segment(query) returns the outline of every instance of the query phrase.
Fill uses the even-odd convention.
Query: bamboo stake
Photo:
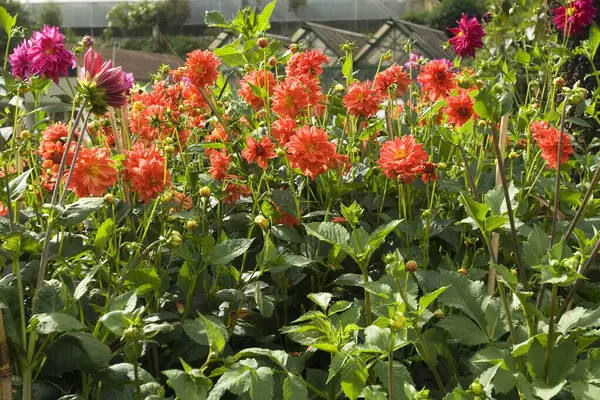
[[[8,349],[7,338],[4,327],[3,318],[3,310],[0,308],[0,400],[8,400],[12,399],[12,368]]]
[[[507,114],[501,118],[499,137],[499,145],[502,156],[502,160],[504,160],[508,127],[508,121],[509,115]],[[491,239],[491,248],[492,254],[491,254],[494,264],[498,262],[500,242],[500,235],[493,231]],[[488,275],[488,294],[493,295],[495,291],[496,273],[495,269],[490,269]],[[500,169],[497,161],[495,180],[495,185],[497,186],[502,184],[501,170]]]

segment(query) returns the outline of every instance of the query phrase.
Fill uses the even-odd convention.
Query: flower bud
[[[435,310],[434,314],[435,318],[439,319],[443,319],[445,316],[445,314],[443,310],[439,308]]]
[[[477,381],[475,381],[470,385],[470,389],[474,395],[479,396],[483,395],[484,393],[483,387],[482,384]]]
[[[191,231],[195,230],[197,228],[198,224],[198,222],[197,221],[192,219],[192,220],[187,221],[186,226],[187,229]]]
[[[164,143],[168,145],[169,145],[174,143],[174,139],[171,137],[167,137],[164,139]]]
[[[345,88],[341,83],[340,85],[339,83],[335,85],[335,91],[339,93],[343,92],[345,89]]]
[[[107,193],[104,197],[104,201],[108,204],[113,204],[115,202],[115,198],[114,194],[110,193]]]
[[[479,128],[480,127],[485,127],[487,125],[487,121],[483,119],[480,119],[477,124]]]
[[[460,275],[465,276],[467,275],[467,269],[463,267],[459,269],[458,272]]]
[[[412,273],[416,272],[418,267],[417,261],[411,260],[406,263],[406,271]]]
[[[482,20],[486,23],[490,23],[492,21],[494,17],[492,13],[488,11],[482,16]]]
[[[172,202],[174,198],[174,195],[170,192],[164,193],[161,199],[163,204],[166,204]]]
[[[381,56],[383,60],[384,60],[388,61],[392,59],[392,55],[390,51],[385,52],[382,56]]]
[[[289,47],[290,52],[293,53],[297,53],[298,51],[298,45],[296,44],[291,44]]]
[[[31,132],[28,130],[23,130],[21,133],[21,138],[24,140],[29,140],[32,136]]]
[[[561,88],[565,86],[566,82],[564,78],[562,77],[558,77],[554,79],[553,82],[555,86]]]
[[[173,154],[175,150],[174,146],[172,145],[166,145],[164,148],[165,153],[169,154]]]
[[[267,38],[263,37],[262,37],[260,38],[259,38],[257,43],[259,48],[263,49],[269,46],[269,42]]]
[[[94,42],[93,38],[90,36],[86,34],[82,39],[81,43],[85,48],[89,48],[93,46]]]
[[[287,154],[286,150],[282,148],[278,148],[276,151],[276,155],[280,157],[282,157],[286,155]]]
[[[509,154],[509,158],[513,160],[519,157],[519,154],[515,151],[511,151]]]
[[[210,196],[211,194],[211,189],[207,186],[203,186],[199,191],[200,196],[206,198]]]
[[[278,62],[276,57],[273,56],[269,58],[269,65],[273,67],[276,65],[277,65]]]
[[[263,228],[268,228],[269,224],[269,222],[264,216],[260,215],[259,215],[255,217],[254,223],[260,227]]]
[[[183,242],[183,240],[180,233],[176,231],[173,231],[171,235],[167,241],[167,246],[172,249],[173,249],[177,248],[181,246]],[[178,234],[173,234],[176,233]]]
[[[437,168],[440,170],[446,170],[448,167],[449,166],[445,163],[442,162],[437,164]]]
[[[391,324],[394,329],[399,330],[403,329],[405,327],[406,323],[406,318],[403,313],[399,312],[396,312],[393,317]]]

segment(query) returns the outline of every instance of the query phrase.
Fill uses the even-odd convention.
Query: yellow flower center
[[[95,178],[96,177],[100,174],[100,169],[98,165],[93,165],[89,167],[89,174],[90,176]]]
[[[574,6],[573,8],[572,6],[566,9],[566,13],[569,17],[574,15],[576,11]]]
[[[463,31],[459,31],[457,35],[459,37],[464,36],[464,35]]]
[[[407,153],[405,148],[403,147],[399,149],[398,149],[395,154],[396,159],[402,159],[406,157]]]

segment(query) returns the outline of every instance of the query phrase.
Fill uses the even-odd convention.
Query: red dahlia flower
[[[9,57],[10,62],[11,66],[11,74],[15,77],[17,77],[24,80],[30,77],[32,73],[31,68],[31,60],[29,54],[32,44],[30,40],[24,40],[16,47],[13,52]]]
[[[108,149],[100,148],[91,148],[81,147],[77,160],[72,168],[73,170],[69,188],[80,198],[92,196],[98,197],[103,195],[109,187],[115,184],[118,175],[115,162],[111,159],[110,154]],[[65,177],[69,172],[65,171]]]
[[[301,170],[304,175],[309,176],[314,180],[316,176],[327,171],[331,162],[337,156],[335,144],[329,141],[327,133],[322,129],[315,127],[302,127],[298,129],[297,134],[291,137],[288,146],[288,151],[287,156],[290,161],[292,168],[297,168]]]
[[[281,82],[275,87],[272,102],[272,108],[275,113],[282,117],[296,118],[301,111],[307,108],[309,100],[306,87],[298,78],[292,77],[288,77],[283,81]]]
[[[187,59],[185,65],[185,75],[193,85],[203,89],[214,84],[218,77],[218,72],[217,67],[221,64],[214,53],[208,50],[203,51],[199,49],[187,54]]]
[[[371,87],[371,81],[367,80],[363,82],[354,82],[349,86],[346,94],[343,99],[344,106],[347,108],[351,115],[355,116],[359,116],[361,115],[366,118],[374,115],[378,112],[380,103],[382,99],[379,92]]]
[[[295,135],[295,131],[297,127],[297,124],[295,120],[290,118],[282,118],[273,122],[271,126],[271,132],[276,141],[282,146],[286,146],[292,136]]]
[[[469,19],[467,15],[463,13],[461,19],[457,22],[459,27],[447,29],[455,35],[455,36],[449,40],[453,46],[456,53],[463,57],[463,58],[467,56],[475,57],[475,51],[483,46],[482,37],[486,35],[481,25],[475,16]]]
[[[567,0],[566,6],[560,6],[553,10],[555,16],[553,21],[557,29],[564,33],[568,36],[580,34],[585,26],[593,25],[596,13],[596,9],[594,6],[594,0]]]
[[[416,143],[415,137],[406,135],[399,138],[397,137],[392,141],[388,141],[381,147],[378,163],[383,172],[388,178],[393,179],[399,178],[405,183],[409,183],[413,181],[415,175],[422,173],[422,163],[428,162],[428,154],[423,149],[423,145]]]
[[[127,100],[127,93],[131,87],[129,80],[121,67],[113,67],[111,59],[103,62],[100,54],[95,52],[90,48],[84,56],[84,67],[81,72],[79,91],[86,96],[87,96],[93,110],[100,114],[106,113],[106,105],[117,108],[126,104]]]
[[[131,151],[125,151],[126,158],[123,162],[123,167],[124,179],[143,201],[148,202],[156,197],[165,190],[165,187],[170,186],[170,174],[168,170],[165,170],[165,161],[159,149],[154,146],[146,148],[140,142],[133,146]]]
[[[227,155],[225,149],[222,149],[219,151],[213,149],[213,150],[208,153],[211,166],[210,165],[209,173],[214,179],[222,181],[226,176],[232,159],[232,155]]]
[[[374,79],[373,86],[379,93],[383,97],[387,97],[389,89],[392,85],[396,85],[396,89],[392,95],[394,96],[404,96],[406,93],[411,82],[411,80],[404,68],[394,63],[393,65],[378,74]]]
[[[561,165],[567,162],[569,158],[574,152],[571,143],[570,137],[565,132],[559,133],[558,130],[546,123],[535,122],[530,126],[530,130],[534,139],[541,150],[542,158],[546,161],[549,168],[556,169],[558,166],[558,150],[559,140],[563,141],[561,144],[560,165]]]
[[[269,72],[265,75],[265,70],[253,70],[241,79],[239,93],[241,97],[243,97],[246,102],[252,106],[255,111],[258,111],[265,107],[265,99],[272,95],[276,85],[276,81],[273,73]]]
[[[296,53],[290,57],[286,67],[286,74],[289,76],[298,76],[302,75],[315,76],[319,76],[323,73],[322,64],[328,63],[328,59],[321,50],[313,49],[300,53]]]
[[[246,140],[247,149],[246,147],[242,152],[242,156],[246,159],[248,163],[253,163],[255,160],[262,169],[267,169],[269,160],[277,157],[274,151],[276,145],[265,135],[259,142],[251,136],[247,136]]]
[[[473,109],[474,101],[466,90],[459,89],[458,96],[450,96],[446,99],[447,105],[445,112],[448,116],[448,123],[454,124],[459,126],[463,125],[476,115]]]
[[[426,94],[428,98],[432,101],[447,97],[451,90],[456,87],[454,76],[446,60],[432,60],[423,67],[417,78],[418,82],[422,84],[422,93]]]

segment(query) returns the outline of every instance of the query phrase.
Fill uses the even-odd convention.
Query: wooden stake
[[[509,115],[507,114],[501,118],[499,137],[499,145],[501,153],[504,158],[508,128],[508,121]],[[498,262],[500,242],[500,235],[493,231],[491,239],[491,256],[494,263]],[[488,294],[493,295],[495,291],[496,271],[490,268],[488,275]],[[495,185],[497,186],[502,184],[502,180],[500,174],[500,168],[496,164],[496,170]]]

